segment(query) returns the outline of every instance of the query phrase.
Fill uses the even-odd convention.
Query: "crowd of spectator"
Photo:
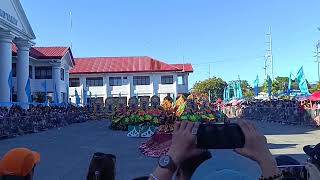
[[[0,139],[17,136],[25,134],[48,130],[49,129],[61,127],[71,124],[75,123],[79,123],[87,121],[91,119],[91,114],[87,108],[70,106],[66,107],[33,106],[28,109],[23,109],[18,106],[14,106],[10,108],[2,107],[0,109]]]
[[[284,100],[278,99],[276,100],[260,100],[244,101],[240,103],[232,105],[228,105],[224,106],[224,113],[229,117],[239,117],[247,119],[262,121],[274,122],[278,122],[284,124],[294,124],[318,126],[320,125],[316,117],[320,116],[320,109],[313,109],[305,108],[303,104],[299,101],[295,100]]]

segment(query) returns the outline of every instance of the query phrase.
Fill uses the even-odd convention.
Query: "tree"
[[[310,90],[311,94],[312,93],[319,91],[320,91],[320,82],[318,82],[315,87],[314,87],[311,89]]]
[[[253,89],[249,84],[247,80],[241,80],[241,87],[243,95],[243,96],[248,97],[253,97],[254,95]]]
[[[193,87],[193,91],[195,92],[202,93],[206,93],[208,94],[210,90],[210,92],[212,100],[215,100],[219,98],[223,98],[224,88],[226,87],[227,83],[223,80],[221,78],[213,77],[208,79],[207,79],[203,81],[196,82]]]
[[[35,94],[34,100],[36,101],[34,102],[43,103],[45,102],[45,93],[41,92],[35,92],[34,96]]]
[[[288,77],[283,77],[277,76],[272,82],[272,86],[271,91],[273,95],[275,95],[284,92],[284,93],[288,91],[289,79]],[[299,90],[299,85],[297,80],[295,79],[291,81],[291,90]],[[266,79],[263,84],[263,92],[268,92],[268,82]],[[311,86],[310,85],[308,81],[306,80],[308,88],[310,89]]]
[[[273,80],[271,86],[271,94],[274,95],[281,93],[280,87],[280,83],[276,80]],[[263,92],[268,93],[268,80],[265,80],[263,84]]]

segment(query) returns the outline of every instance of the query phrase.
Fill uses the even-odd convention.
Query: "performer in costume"
[[[172,109],[172,102],[169,98],[165,98],[161,105],[162,111],[161,115],[160,116],[160,124],[158,131],[146,142],[141,144],[139,148],[142,153],[147,156],[152,157],[159,157],[162,155],[167,153],[171,144],[174,120],[174,115]]]
[[[180,96],[176,102],[175,106],[171,107],[172,105],[169,99],[165,99],[162,104],[163,109],[166,114],[166,118],[165,119],[164,124],[160,125],[159,129],[147,142],[142,144],[139,148],[144,155],[151,157],[159,157],[167,153],[171,144],[172,135],[174,122],[177,120],[185,121],[184,120],[196,122],[211,122],[222,121],[218,118],[221,116],[216,115],[217,111],[216,111],[211,107],[209,102],[207,98],[201,97],[192,94],[187,97],[187,100],[184,96]]]

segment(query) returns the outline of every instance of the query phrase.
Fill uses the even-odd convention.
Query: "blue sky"
[[[209,65],[211,76],[217,76],[229,81],[235,79],[240,75],[241,79],[247,79],[251,85],[256,76],[263,77],[264,56],[268,45],[266,41],[266,34],[271,25],[273,38],[274,76],[288,76],[290,72],[296,74],[302,64],[307,78],[311,82],[317,81],[317,68],[314,57],[315,44],[320,38],[320,33],[317,29],[320,25],[319,0],[267,0],[263,1],[251,0],[227,0],[223,1],[213,0],[119,0],[53,0],[49,1],[37,0],[28,1],[22,0],[22,4],[37,37],[36,46],[69,46],[72,38],[74,57],[111,56],[149,56],[170,63],[180,63],[184,62],[193,64],[194,72],[190,77],[190,84],[209,77]],[[70,34],[70,11],[72,12],[73,26]]]

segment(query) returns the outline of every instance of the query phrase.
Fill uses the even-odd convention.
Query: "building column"
[[[26,86],[29,76],[29,53],[30,49],[33,44],[33,43],[27,40],[19,39],[18,39],[14,41],[18,49],[17,54],[17,72],[16,70],[17,76],[17,101],[21,103],[22,103],[22,107],[27,107],[28,99],[28,98],[25,88],[26,90]]]
[[[178,93],[177,94],[178,84],[178,76],[177,75],[173,75],[173,93],[175,98],[176,98]]]
[[[157,75],[153,74],[152,77],[153,92],[152,90],[153,93],[152,96],[154,95],[158,95],[159,87],[159,77],[158,76],[160,75]]]
[[[0,69],[1,67],[0,76],[0,102],[10,102],[10,87],[8,81],[9,83],[9,76],[12,69],[12,41],[14,37],[10,32],[6,31],[1,31],[1,28],[0,31]]]
[[[56,92],[58,96],[58,102],[54,102],[57,103],[63,102],[61,100],[61,92],[60,83],[61,85],[60,80],[60,75],[61,63],[59,62],[51,62],[52,68],[52,75],[53,89],[54,95]],[[55,95],[53,96],[55,97]],[[55,100],[55,98],[53,99]]]

